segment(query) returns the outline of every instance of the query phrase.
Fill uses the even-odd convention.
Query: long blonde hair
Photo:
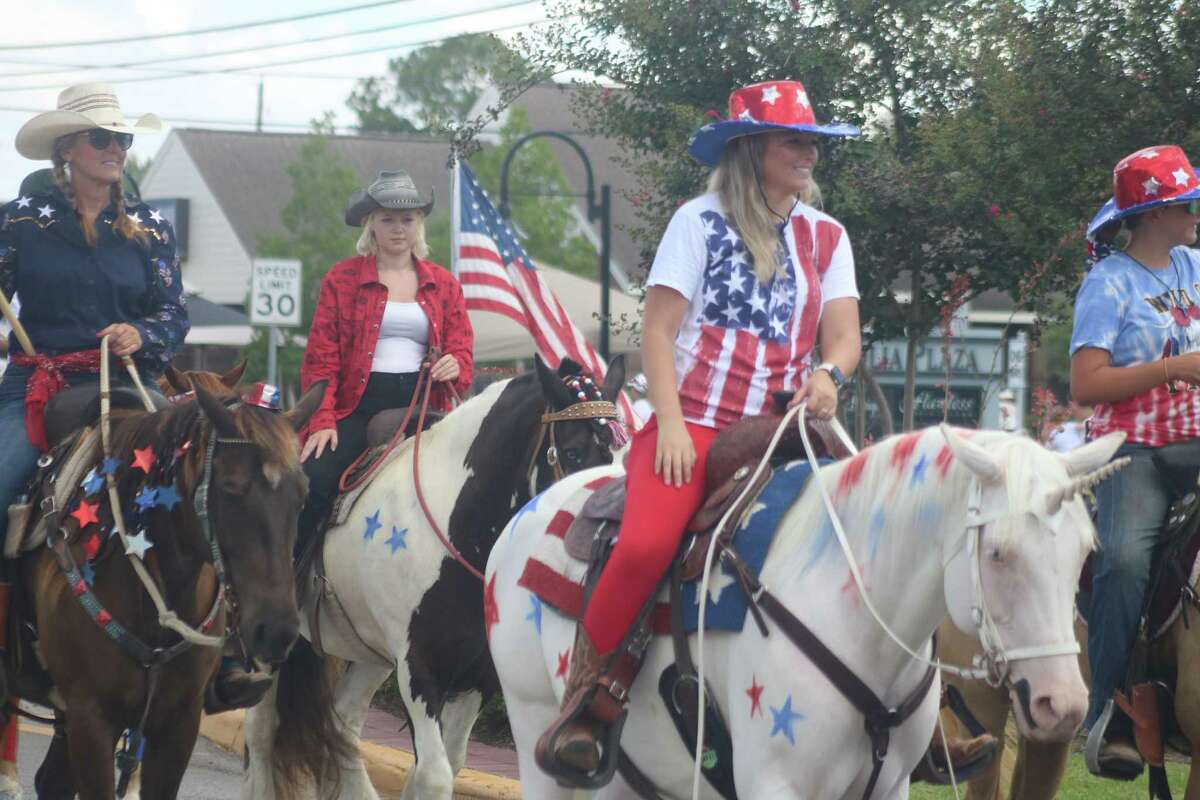
[[[717,193],[726,212],[751,255],[756,276],[761,283],[766,283],[773,275],[782,273],[783,267],[779,257],[778,219],[768,207],[760,182],[762,156],[767,146],[765,135],[750,135],[736,138],[729,142],[717,166],[709,178],[708,191]],[[798,199],[813,206],[820,206],[820,189],[814,182],[810,182],[808,191]]]
[[[369,214],[363,222],[363,230],[356,244],[356,252],[362,256],[378,256],[378,245],[374,234],[373,225],[378,215],[385,212],[392,213],[400,213],[407,210],[411,210],[418,214],[418,221],[415,238],[411,250],[416,257],[423,259],[427,258],[429,250],[425,237],[425,214],[419,209],[393,209],[377,208]]]
[[[134,240],[144,245],[148,242],[148,234],[127,215],[123,180],[119,180],[110,187],[111,201],[115,207],[116,216],[113,222],[113,229],[127,240]],[[56,184],[72,207],[78,213],[74,190],[68,173],[64,154],[79,137],[79,132],[60,137],[55,142],[52,155],[53,175]],[[95,247],[99,241],[93,220],[79,216],[79,221],[88,247]]]

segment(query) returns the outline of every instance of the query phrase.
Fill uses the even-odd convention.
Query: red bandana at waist
[[[45,426],[44,413],[46,405],[55,394],[69,385],[63,372],[98,373],[100,369],[100,350],[96,349],[65,354],[54,357],[39,355],[30,356],[22,353],[14,353],[10,359],[16,366],[36,368],[27,381],[25,404],[26,408],[25,427],[30,442],[42,452],[48,450]]]

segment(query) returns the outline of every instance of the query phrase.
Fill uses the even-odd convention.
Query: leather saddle
[[[68,438],[72,433],[99,420],[100,414],[100,385],[96,381],[62,389],[49,400],[44,411],[45,424],[48,443],[51,449]],[[110,396],[111,408],[115,410],[139,410],[144,408],[141,397],[135,388],[123,385],[111,386]],[[170,407],[169,401],[155,389],[147,387],[148,394],[157,411]]]
[[[765,469],[748,491],[742,492],[767,448],[779,424],[779,416],[750,417],[733,424],[720,433],[709,450],[705,473],[707,493],[705,502],[688,523],[682,557],[684,583],[697,578],[704,569],[704,558],[718,522],[729,511],[729,523],[719,534],[723,541],[730,535],[771,477],[771,470]],[[564,544],[569,555],[581,561],[591,561],[595,539],[606,540],[615,537],[624,513],[627,489],[625,477],[621,477],[604,485],[588,498],[565,535]],[[798,430],[789,427],[778,444],[771,460],[771,466],[806,457]],[[809,423],[808,432],[817,458],[842,459],[851,455],[842,443],[831,436],[828,441],[818,429]]]
[[[405,417],[409,412],[409,407],[380,410],[369,420],[367,428],[367,445],[369,449],[388,444],[405,421]],[[418,408],[414,407],[404,430],[405,439],[416,434],[420,420]],[[444,417],[445,413],[426,410],[424,424],[419,430],[427,430]]]

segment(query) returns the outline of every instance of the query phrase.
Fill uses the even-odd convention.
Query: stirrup
[[[546,732],[539,738],[535,750],[535,759],[538,766],[561,786],[568,788],[596,790],[610,783],[617,769],[621,734],[627,715],[627,709],[623,709],[609,726],[590,717],[589,709],[598,691],[607,691],[603,686],[593,685],[581,693],[569,704]],[[560,736],[574,723],[592,724],[604,732],[596,739],[600,749],[599,767],[594,772],[586,773],[560,762],[556,756]]]
[[[928,748],[912,773],[913,780],[923,781],[933,785],[948,785],[966,782],[978,777],[992,766],[999,752],[999,740],[993,740],[964,762],[953,765],[953,776],[948,766],[936,761],[933,748]],[[937,753],[944,757],[945,753]]]
[[[1110,698],[1106,702],[1102,712],[1088,734],[1085,749],[1085,763],[1090,773],[1099,777],[1125,781],[1132,781],[1139,777],[1145,769],[1145,765],[1140,763],[1135,773],[1132,767],[1126,768],[1115,768],[1111,765],[1100,764],[1100,753],[1105,741],[1105,735],[1114,715],[1116,708],[1114,700]]]

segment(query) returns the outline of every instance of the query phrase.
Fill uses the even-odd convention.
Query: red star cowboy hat
[[[861,135],[859,127],[844,123],[833,122],[822,125],[816,122],[809,97],[803,85],[797,81],[772,81],[752,85],[735,90],[729,97],[729,119],[705,125],[690,140],[688,151],[695,159],[708,166],[714,166],[718,163],[727,143],[735,138],[778,130],[802,131],[826,136],[853,137]]]
[[[28,159],[47,160],[52,158],[54,143],[62,136],[96,128],[100,128],[118,133],[138,134],[160,132],[162,123],[155,114],[143,114],[133,125],[127,122],[112,86],[106,83],[87,83],[68,87],[59,94],[56,110],[39,114],[27,122],[17,133],[15,144],[17,151]]]
[[[1113,169],[1114,195],[1093,218],[1088,227],[1088,237],[1094,235],[1099,229],[1122,219],[1155,207],[1189,202],[1200,198],[1200,174],[1192,166],[1181,148],[1174,145],[1160,145],[1142,149],[1122,159]]]

